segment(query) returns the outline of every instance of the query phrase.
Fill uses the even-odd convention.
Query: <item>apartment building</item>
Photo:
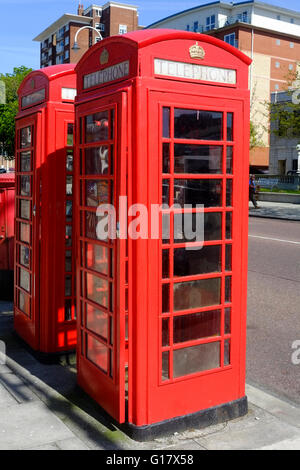
[[[77,63],[87,50],[92,45],[99,40],[114,35],[127,33],[138,29],[138,11],[137,6],[110,1],[102,6],[96,5],[92,5],[85,9],[83,4],[79,4],[77,14],[70,14],[66,13],[53,23],[32,40],[40,42],[40,64],[41,68],[56,64],[71,63]],[[75,51],[72,49],[77,31],[81,28],[86,26],[93,27],[99,32],[89,28],[84,29],[78,34],[77,41],[79,49]]]
[[[209,3],[183,11],[147,26],[147,28],[170,28],[191,31],[213,35],[237,48],[252,58],[253,61],[249,71],[249,83],[251,95],[251,119],[257,127],[261,145],[250,152],[250,164],[253,171],[260,169],[267,169],[269,165],[270,153],[269,118],[265,103],[270,101],[271,93],[285,90],[289,79],[298,69],[298,64],[300,57],[300,12],[294,11],[268,4],[255,0],[227,3],[219,1]]]

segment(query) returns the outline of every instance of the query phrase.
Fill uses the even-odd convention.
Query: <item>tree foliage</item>
[[[6,99],[5,104],[0,104],[0,145],[3,153],[7,159],[13,159],[15,152],[15,117],[18,111],[18,96],[17,92],[20,85],[24,79],[32,70],[24,66],[15,67],[12,74],[0,74],[0,79],[5,85]]]

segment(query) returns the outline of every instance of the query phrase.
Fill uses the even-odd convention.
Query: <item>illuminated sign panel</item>
[[[129,76],[129,61],[126,61],[115,65],[93,73],[84,76],[84,89],[86,89],[99,85],[117,80]]]
[[[156,75],[196,80],[208,82],[213,82],[223,84],[228,84],[233,85],[237,83],[236,71],[231,69],[220,68],[195,64],[158,59],[154,59],[154,72]]]
[[[35,104],[45,100],[45,89],[43,89],[38,91],[37,91],[29,95],[22,97],[22,108],[27,107]]]

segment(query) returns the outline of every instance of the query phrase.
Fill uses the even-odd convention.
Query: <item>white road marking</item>
[[[261,239],[275,241],[281,242],[294,244],[299,245],[300,245],[300,242],[287,240],[274,238],[269,237],[257,236],[253,235],[249,235],[249,237]]]

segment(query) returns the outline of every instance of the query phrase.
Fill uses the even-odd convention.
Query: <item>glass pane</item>
[[[26,200],[21,200],[20,203],[20,217],[24,219],[30,220],[30,209],[31,205],[30,201]]]
[[[205,213],[204,216],[204,241],[221,240],[222,238],[222,213]],[[182,214],[174,214],[174,243],[181,243],[190,242],[196,239],[197,231],[198,230],[197,223],[196,214],[194,213],[189,215],[191,216],[192,231],[195,235],[194,239],[187,238],[185,235],[185,223],[186,221]],[[200,221],[203,220],[201,217]]]
[[[170,171],[170,144],[166,143],[164,143],[163,146],[163,173],[169,173]]]
[[[20,245],[20,250],[19,263],[28,268],[30,268],[30,251],[28,247],[22,245],[21,247]]]
[[[74,144],[74,124],[72,123],[68,123],[67,134],[67,145],[69,146],[73,146]]]
[[[167,351],[162,353],[162,381],[169,380],[170,376],[169,375],[169,352]]]
[[[72,319],[72,300],[70,299],[66,299],[65,302],[65,321],[71,321]]]
[[[162,214],[162,235],[163,243],[169,243],[170,239],[170,214]]]
[[[169,250],[163,250],[162,255],[162,277],[165,278],[169,278]]]
[[[109,259],[108,257],[109,253],[109,249],[103,246],[95,245],[96,244],[86,243],[86,264],[87,268],[99,272],[108,276],[109,274]]]
[[[108,283],[107,281],[88,273],[87,272],[86,277],[87,285],[86,283],[87,293],[87,298],[93,301],[106,308],[108,308]]]
[[[166,138],[170,138],[170,108],[166,107],[164,107],[163,110],[163,137]]]
[[[93,207],[97,207],[101,204],[106,204],[110,203],[109,192],[109,181],[105,180],[89,180],[85,182],[85,192],[86,198],[85,205]]]
[[[169,319],[163,319],[162,322],[162,347],[170,346],[169,345]]]
[[[87,304],[86,325],[87,328],[103,338],[106,339],[108,338],[108,315],[100,310],[91,305]]]
[[[72,277],[70,276],[66,276],[65,281],[65,296],[68,297],[72,296]]]
[[[114,133],[115,117],[115,110],[113,109],[111,109],[110,114],[111,119],[110,126],[110,138],[113,139],[114,139]]]
[[[232,198],[232,180],[230,179],[231,180],[227,180],[226,185],[226,206],[227,206],[231,207],[233,205]]]
[[[67,250],[65,256],[65,271],[68,272],[72,272],[72,252],[73,251]]]
[[[20,148],[26,148],[31,147],[32,141],[32,133],[30,125],[29,127],[28,127],[21,129],[20,134]]]
[[[232,245],[226,245],[225,250],[226,255],[225,258],[225,270],[227,271],[231,271],[232,269]]]
[[[224,345],[224,366],[230,365],[231,361],[230,354],[230,340],[225,340]]]
[[[30,317],[30,298],[28,295],[21,291],[19,291],[19,303],[18,305],[20,310],[25,314]]]
[[[73,189],[73,177],[69,175],[67,175],[66,178],[66,195],[72,195]]]
[[[162,312],[164,313],[169,312],[170,308],[170,286],[167,284],[163,284],[162,287]]]
[[[175,124],[174,130],[175,134],[175,138],[190,139],[213,140],[222,140],[223,114],[224,113],[218,112],[183,109],[174,109]]]
[[[162,197],[162,203],[165,204],[169,206],[170,204],[170,184],[169,180],[163,180]]]
[[[107,372],[108,362],[108,351],[107,347],[89,335],[87,335],[87,339],[86,352],[87,358],[92,362],[98,367],[105,372]]]
[[[226,173],[228,174],[232,174],[233,170],[233,147],[227,147],[227,151],[226,166]]]
[[[28,292],[30,292],[30,273],[20,268],[19,271],[19,286]]]
[[[225,276],[225,302],[231,302],[232,286],[232,280],[231,276],[227,276],[226,278]]]
[[[109,114],[107,110],[103,112],[96,113],[85,117],[85,142],[87,143],[108,140],[108,120]]]
[[[72,172],[73,170],[73,150],[67,150],[66,168],[67,173],[68,172]]]
[[[206,279],[174,284],[174,310],[176,311],[204,307],[208,306],[219,305],[221,300],[221,282],[220,278],[215,278],[213,279]]]
[[[198,173],[213,173],[218,174],[222,173],[222,159],[223,147],[219,146],[207,146],[184,144],[174,144],[174,162],[175,166],[174,171],[176,173],[189,173],[193,174]]]
[[[183,248],[174,249],[174,276],[185,276],[202,274],[218,272],[221,272],[221,260],[222,246],[205,246],[198,250],[187,250]]]
[[[227,212],[226,215],[226,239],[232,239],[232,212]]]
[[[176,350],[174,350],[173,355],[173,368],[174,378],[180,377],[185,375],[203,371],[208,370],[214,369],[220,367],[220,342],[212,342],[214,343],[203,344],[187,348]]]
[[[66,246],[72,246],[72,227],[71,225],[67,225],[66,228]]]
[[[27,152],[21,152],[20,155],[20,171],[23,172],[30,172],[31,170],[31,152],[29,151],[25,151]]]
[[[231,332],[231,310],[230,308],[226,308],[225,311],[225,334],[230,334]]]
[[[28,224],[20,223],[20,241],[24,242],[29,244],[30,242],[30,232],[31,234],[30,225]]]
[[[229,141],[233,141],[233,113],[227,113],[227,140]]]
[[[66,203],[66,220],[69,222],[73,221],[72,220],[72,212],[73,204],[71,200],[67,200]]]
[[[85,214],[86,221],[85,222],[85,236],[92,239],[97,240],[107,240],[108,238],[108,233],[109,217],[106,215],[101,216],[97,216],[95,212],[90,212],[86,211]],[[100,229],[97,236],[97,230],[98,222],[99,224],[102,220],[101,227],[101,231]],[[103,234],[102,231],[102,227],[103,229]],[[101,239],[100,237],[101,234]]]
[[[85,149],[85,175],[100,175],[109,174],[109,146],[104,146],[89,148]]]
[[[31,177],[29,176],[21,176],[20,179],[20,195],[23,196],[31,196]]]
[[[186,204],[191,204],[194,208],[197,204],[200,205],[204,205],[204,207],[218,207],[222,205],[222,180],[214,180],[210,179],[206,180],[182,179],[174,179],[174,203],[179,204],[182,208]]]
[[[198,313],[189,315],[174,317],[174,343],[180,343],[188,341],[200,339],[208,337],[216,336],[220,336],[221,316],[221,310],[212,310],[214,311],[202,312]]]

